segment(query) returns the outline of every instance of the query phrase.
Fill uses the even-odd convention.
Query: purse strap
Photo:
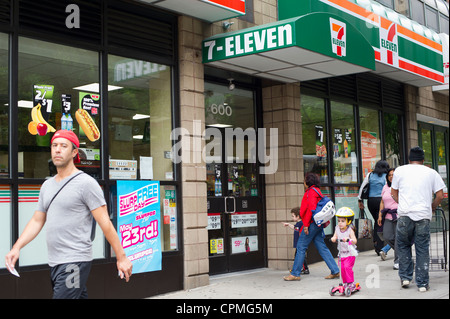
[[[46,212],[48,212],[48,210],[53,201],[63,188],[72,180],[76,177],[84,173],[82,170],[80,173],[78,173],[70,178],[55,194],[51,200],[47,207]]]
[[[360,219],[364,219],[366,218],[365,213],[365,209],[360,209],[359,213],[359,217]]]

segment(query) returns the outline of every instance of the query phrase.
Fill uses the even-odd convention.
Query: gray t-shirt
[[[106,204],[103,192],[97,181],[87,174],[83,173],[71,180],[60,192],[53,201],[47,212],[47,208],[51,200],[56,193],[74,174],[59,182],[53,177],[45,181],[42,186],[40,192],[37,210],[47,213],[46,224],[48,255],[48,264],[52,267],[60,264],[74,262],[83,262],[92,260],[92,248],[91,233],[93,221],[93,217],[91,211]]]

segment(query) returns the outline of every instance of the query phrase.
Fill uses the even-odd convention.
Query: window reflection
[[[171,105],[171,68],[165,65],[117,56],[108,55],[109,75],[108,83],[113,89],[109,90],[108,99],[108,110],[109,156],[110,160],[109,173],[111,179],[140,179],[173,180],[173,165],[170,152],[172,147],[170,136],[172,128]]]

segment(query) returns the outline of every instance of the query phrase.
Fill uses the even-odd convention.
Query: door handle
[[[235,213],[236,209],[236,200],[234,196],[226,196],[228,197],[224,197],[225,211],[226,214],[231,214]],[[231,209],[229,209],[229,206],[232,206]],[[230,202],[233,205],[229,205]]]

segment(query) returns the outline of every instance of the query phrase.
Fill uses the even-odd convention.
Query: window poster
[[[326,157],[326,146],[324,142],[324,130],[323,126],[319,125],[317,125],[315,126],[316,138],[316,156],[319,157]]]
[[[161,248],[160,227],[160,186],[159,181],[117,181],[117,231],[123,247],[127,256],[133,262],[133,274],[161,270],[162,252]]]
[[[250,252],[259,250],[258,249],[258,237],[257,235],[253,235],[251,236],[233,237],[231,238],[231,242],[232,254]]]

